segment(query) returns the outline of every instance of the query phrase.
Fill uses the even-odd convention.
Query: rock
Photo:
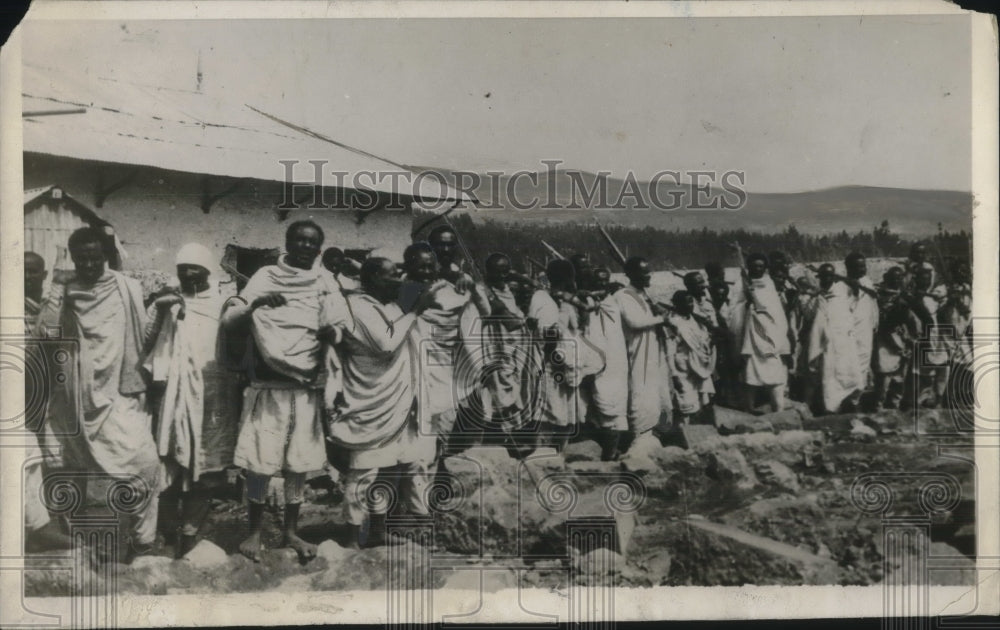
[[[176,562],[170,558],[162,556],[141,556],[136,558],[119,573],[117,581],[120,593],[155,594],[165,594],[168,587],[178,587],[182,579],[178,574],[183,573],[183,562]]]
[[[317,557],[325,559],[330,567],[335,566],[344,561],[350,554],[352,550],[343,547],[334,541],[330,540],[325,540],[317,546]]]
[[[757,463],[754,467],[758,478],[763,483],[793,493],[799,492],[800,486],[796,474],[787,466],[778,461],[770,460]]]
[[[876,431],[877,435],[892,435],[898,433],[897,426],[896,417],[883,414],[876,414],[863,416],[860,420]]]
[[[626,563],[625,558],[612,550],[605,548],[598,548],[583,554],[578,555],[573,557],[573,567],[576,571],[587,575],[600,576],[620,572]]]
[[[729,448],[708,454],[706,473],[712,479],[725,483],[733,483],[737,488],[747,490],[758,486],[758,481],[753,471],[740,451],[736,449]]]
[[[645,473],[654,472],[657,468],[656,462],[652,458],[653,453],[662,448],[661,444],[657,438],[653,436],[651,432],[647,432],[638,436],[630,446],[628,450],[620,459],[621,466],[627,471]]]
[[[863,441],[873,440],[877,435],[876,430],[867,425],[860,418],[854,418],[851,420],[850,431],[850,435],[854,438]]]
[[[801,430],[803,414],[799,409],[786,409],[781,411],[764,415],[760,419],[768,422],[775,431]]]
[[[640,455],[633,453],[628,453],[620,459],[620,465],[624,470],[642,474],[655,472],[658,468],[657,463],[650,457],[646,455]]]
[[[228,560],[228,556],[225,551],[210,541],[203,539],[196,544],[183,558],[184,561],[190,563],[193,567],[204,570],[211,569],[226,564]]]
[[[777,519],[782,520],[787,519],[791,516],[801,516],[808,519],[820,520],[825,516],[818,503],[818,496],[812,493],[802,496],[791,496],[787,495],[757,500],[747,508],[749,513],[760,519]],[[737,520],[731,524],[738,524]],[[726,521],[730,522],[727,517]]]
[[[652,576],[659,579],[653,583],[661,583],[669,574],[672,562],[672,556],[666,549],[656,550],[655,552],[636,562]]]
[[[599,462],[601,459],[601,448],[594,440],[582,440],[567,445],[563,453],[566,463],[579,462]]]
[[[741,435],[734,435],[721,438],[723,445],[739,449],[748,458],[754,461],[772,459],[789,466],[794,466],[800,463],[805,453],[813,455],[819,453],[824,441],[824,433],[817,431],[803,431],[792,430],[781,432],[777,434],[765,433],[757,433]]]
[[[754,534],[729,525],[705,521],[688,521],[689,524],[712,534],[781,559],[792,562],[798,566],[805,583],[810,584],[829,584],[836,583],[838,575],[836,562],[828,558],[823,558],[811,553],[810,550],[794,546],[772,539]]]
[[[717,448],[721,439],[718,429],[711,425],[694,425],[676,425],[668,432],[664,438],[665,445],[672,445],[697,452],[703,452]]]
[[[800,424],[802,419],[810,419],[814,417],[809,405],[800,401],[790,400],[786,400],[785,406],[786,410],[793,410],[797,412],[800,422]]]
[[[834,433],[838,433],[847,434],[851,429],[852,421],[856,418],[856,414],[848,413],[846,414],[834,414],[802,419],[802,429],[812,431],[819,430]]]
[[[272,550],[265,550],[262,554],[262,562],[279,566],[281,565],[296,564],[300,561],[296,551],[288,547],[280,547]]]
[[[440,571],[432,571],[430,567],[431,551],[412,542],[407,543],[390,547],[384,546],[361,550],[347,555],[344,561],[335,566],[331,566],[312,577],[311,586],[314,590],[336,590],[387,589],[393,585],[408,584],[415,588],[422,584],[430,588],[437,583],[443,583],[444,577]]]
[[[715,425],[719,434],[723,436],[727,435],[760,432],[765,431],[769,432],[773,431],[771,423],[763,416],[758,416],[720,406],[715,406]]]

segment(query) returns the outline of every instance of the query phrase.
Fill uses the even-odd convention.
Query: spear
[[[609,234],[600,224],[596,223],[596,217],[595,222],[602,236],[610,247],[615,258],[620,265],[624,267],[626,261],[626,257],[622,252]]]
[[[552,246],[545,241],[546,240],[541,240],[542,245],[546,247],[553,256],[557,259],[561,260],[565,260],[565,256],[564,256],[557,250]]]
[[[855,280],[846,277],[835,273],[831,276],[837,280],[844,282],[850,286],[858,289],[877,299],[879,294],[875,291],[859,283]],[[819,273],[819,269],[813,265],[807,265],[807,268],[814,273]]]

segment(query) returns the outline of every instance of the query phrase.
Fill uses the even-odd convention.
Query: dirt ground
[[[928,533],[930,557],[948,556],[950,571],[931,572],[932,582],[964,585],[974,580],[974,464],[970,461],[972,436],[956,430],[951,411],[922,409],[916,416],[894,411],[813,418],[802,412],[768,422],[767,416],[730,427],[720,435],[711,430],[682,446],[654,444],[642,456],[601,463],[597,444],[584,438],[570,445],[562,456],[538,454],[520,463],[501,448],[478,446],[447,460],[449,483],[431,487],[436,499],[433,517],[410,526],[423,545],[408,543],[413,570],[425,571],[428,583],[438,588],[462,584],[474,572],[457,570],[471,563],[491,568],[489,587],[516,586],[519,568],[522,586],[557,588],[598,579],[624,586],[677,585],[718,585],[877,584],[898,567],[892,559],[884,563],[882,514],[862,512],[857,503],[878,503],[878,486],[852,500],[852,485],[865,473],[885,479],[893,500],[886,514],[923,517],[915,523]],[[311,479],[300,519],[302,537],[321,546],[317,558],[302,564],[290,549],[280,549],[281,507],[272,505],[265,518],[265,556],[256,564],[240,556],[236,549],[247,528],[238,484],[222,485],[214,490],[211,513],[201,532],[204,541],[185,559],[174,559],[174,548],[161,539],[153,555],[85,575],[93,582],[112,580],[118,592],[155,594],[364,589],[384,589],[393,571],[401,571],[386,548],[348,549],[341,511],[342,490],[333,477],[324,474]],[[26,595],[64,595],[79,590],[83,581],[65,551],[38,555],[38,568],[27,572]],[[606,535],[589,539],[573,533],[589,528]],[[941,508],[925,518],[921,503]],[[389,519],[397,531],[410,532],[395,517]],[[946,489],[927,484],[944,478]]]

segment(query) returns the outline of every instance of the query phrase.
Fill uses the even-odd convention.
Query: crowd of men
[[[653,268],[640,256],[621,261],[627,285],[615,283],[609,268],[592,266],[586,253],[551,261],[539,277],[518,271],[503,252],[473,257],[451,225],[442,224],[404,250],[401,263],[377,256],[354,262],[335,247],[323,251],[324,232],[310,220],[289,225],[282,257],[252,274],[237,296],[224,297],[210,271],[216,267],[212,253],[201,244],[187,244],[175,256],[179,286],[144,297],[140,283],[108,267],[106,236],[98,229],[79,228],[67,242],[75,271],[56,271],[44,296],[45,263],[37,254],[25,253],[25,315],[28,334],[43,337],[55,332],[78,343],[80,377],[51,384],[44,422],[37,432],[41,456],[27,474],[36,489],[47,471],[98,472],[130,482],[141,499],[128,516],[126,552],[131,558],[153,549],[160,521],[180,556],[194,547],[209,508],[206,474],[231,465],[243,470],[249,532],[239,544],[240,553],[259,560],[268,487],[279,474],[284,486],[283,543],[308,561],[316,547],[299,536],[298,523],[308,472],[335,468],[343,488],[344,540],[360,547],[389,543],[373,504],[373,483],[391,470],[398,498],[396,510],[422,516],[431,510],[428,487],[447,475],[446,458],[473,444],[493,444],[520,458],[543,449],[559,454],[574,436],[595,439],[605,461],[645,452],[685,423],[712,423],[715,405],[779,411],[794,397],[821,413],[869,408],[948,404],[950,373],[971,364],[970,330],[971,287],[967,263],[936,270],[927,260],[927,245],[915,244],[907,261],[888,269],[878,285],[868,277],[865,258],[855,252],[846,257],[844,276],[828,263],[793,281],[785,255],[737,252],[743,278],[730,282],[717,262],[683,275],[684,286],[663,303],[650,295]],[[27,492],[27,528],[43,546],[66,542],[33,492]],[[229,449],[210,435],[226,422],[238,436]]]

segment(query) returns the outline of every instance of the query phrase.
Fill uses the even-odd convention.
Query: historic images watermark
[[[300,209],[319,210],[349,209],[362,211],[378,209],[391,210],[409,210],[411,206],[401,200],[412,198],[416,208],[431,212],[446,209],[457,199],[473,199],[478,210],[591,210],[595,209],[669,212],[683,209],[702,211],[733,211],[742,209],[747,202],[746,173],[740,170],[661,170],[642,178],[634,172],[617,173],[603,169],[595,173],[563,167],[565,163],[559,159],[541,159],[539,170],[489,171],[484,172],[408,169],[343,171],[324,160],[279,159],[285,184],[282,202],[276,209],[283,211]],[[444,194],[433,198],[422,196],[421,191],[425,185],[432,185]],[[313,182],[307,183],[296,179],[304,173],[311,173]]]

